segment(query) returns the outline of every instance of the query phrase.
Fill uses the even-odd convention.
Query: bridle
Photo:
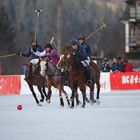
[[[62,71],[63,68],[65,71],[71,71],[71,64],[69,62],[70,57],[71,57],[69,53],[66,55],[62,54],[60,58],[61,58],[60,62],[59,65],[60,63],[59,67]],[[61,61],[63,61],[63,64],[61,64]]]

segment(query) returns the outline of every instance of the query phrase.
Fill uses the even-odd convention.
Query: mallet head
[[[41,9],[37,9],[39,10],[35,10],[35,12],[43,12],[43,10]]]

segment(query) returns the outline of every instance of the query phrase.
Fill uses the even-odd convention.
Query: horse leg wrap
[[[86,94],[84,93],[82,93],[83,97],[83,103],[81,107],[84,108],[86,103],[85,100],[86,102]]]
[[[68,95],[66,95],[66,99],[69,106],[70,104],[70,102],[68,98]]]
[[[64,106],[64,102],[62,97],[60,97],[60,106]]]
[[[94,93],[92,92],[90,92],[90,100],[91,102],[90,103],[92,104],[96,102],[96,100],[94,100]]]
[[[51,97],[52,91],[48,91],[48,99],[52,98]]]

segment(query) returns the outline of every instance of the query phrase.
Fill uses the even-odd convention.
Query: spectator
[[[133,71],[133,67],[132,64],[129,63],[128,60],[124,60],[124,66],[125,64],[124,72],[132,72]]]
[[[102,62],[101,68],[102,72],[110,72],[111,68],[109,64],[109,62],[107,58],[105,58],[103,64]]]
[[[113,62],[111,68],[112,72],[118,72],[118,62],[116,58],[113,58]]]
[[[118,72],[124,72],[125,68],[125,66],[122,58],[120,57],[117,58],[118,62]]]

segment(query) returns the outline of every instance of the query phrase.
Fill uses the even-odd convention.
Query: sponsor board
[[[16,75],[18,76],[14,75],[16,76],[0,76],[0,95],[13,94],[20,94],[21,84],[20,76]]]
[[[112,90],[140,90],[140,72],[135,72],[119,73],[115,72],[117,73],[101,73],[100,83],[101,87],[100,91],[103,92],[108,92]],[[0,95],[15,94],[31,94],[31,92],[27,83],[24,79],[24,75],[14,75],[12,76],[0,76]],[[39,93],[39,92],[36,86],[34,86],[34,89],[37,94]],[[68,93],[71,93],[71,91],[69,87],[64,87],[67,89]],[[90,93],[89,88],[87,88],[87,93]],[[95,86],[95,94],[97,89],[96,86],[95,84]],[[57,90],[53,88],[52,90],[56,91],[55,92],[56,94]],[[46,89],[47,91],[47,88]]]
[[[111,89],[114,90],[129,90],[133,89],[131,90],[137,89],[135,90],[140,89],[140,72],[123,72],[125,73],[121,72],[123,73],[111,73],[110,76]]]

